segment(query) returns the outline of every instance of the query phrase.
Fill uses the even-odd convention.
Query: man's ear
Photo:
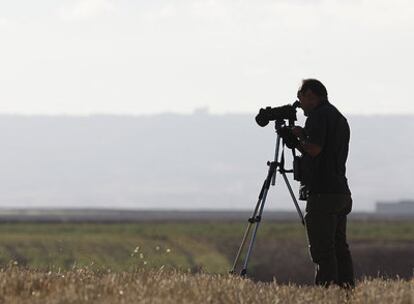
[[[320,102],[320,97],[314,94],[312,91],[308,90],[309,94],[308,96],[311,101],[313,105],[313,106],[317,106]]]

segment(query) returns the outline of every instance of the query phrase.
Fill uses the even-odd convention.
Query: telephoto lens
[[[270,120],[268,116],[270,116],[267,114],[271,111],[271,107],[266,107],[268,108],[261,108],[259,111],[259,112],[255,118],[256,121],[259,126],[264,127],[268,124]]]
[[[291,123],[297,120],[296,113],[296,108],[300,106],[300,101],[295,101],[292,105],[288,104],[283,106],[272,108],[270,106],[265,108],[260,108],[259,112],[255,118],[256,121],[259,126],[264,127],[271,121],[275,120],[289,120]]]

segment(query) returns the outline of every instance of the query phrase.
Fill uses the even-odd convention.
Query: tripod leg
[[[281,138],[279,135],[280,134],[277,134],[276,141],[276,145],[274,161],[277,162],[278,162],[279,153]],[[276,182],[276,174],[277,170],[276,170],[273,172],[271,184],[274,186]]]
[[[241,274],[243,276],[246,274],[247,270],[248,261],[250,257],[253,247],[258,229],[261,219],[270,184],[275,185],[276,175],[277,171],[276,169],[279,164],[278,161],[281,138],[277,133],[276,143],[275,156],[273,162],[268,162],[269,168],[267,177],[264,183],[260,193],[258,202],[255,209],[253,216],[249,221],[249,225],[246,230],[243,238],[242,243],[236,256],[231,272],[234,272],[237,263],[245,243],[250,231],[252,223],[256,223],[250,243],[248,249]],[[260,205],[260,211],[258,216],[256,216],[259,207]],[[276,124],[276,129],[283,124]]]
[[[305,227],[305,223],[303,215],[292,189],[288,179],[285,172],[282,171],[281,173],[284,179],[290,194],[294,203],[296,209],[298,213],[302,223]]]
[[[266,183],[266,179],[261,189],[257,203],[253,213],[252,217],[248,219],[248,224],[243,237],[242,241],[240,245],[234,261],[232,269],[231,268],[230,273],[234,273],[241,254],[245,245],[248,236],[253,223],[255,222],[257,213],[262,199]]]
[[[267,187],[265,187],[262,200],[261,199],[261,204],[259,214],[256,218],[256,223],[255,227],[253,231],[252,237],[249,244],[248,251],[247,251],[244,263],[243,268],[240,274],[243,276],[247,273],[247,268],[250,256],[252,252],[253,247],[257,233],[261,220],[263,211],[269,188],[270,180],[272,178],[273,174],[274,173],[270,174],[268,178],[265,182],[266,185],[267,183]]]
[[[249,234],[250,230],[252,226],[252,222],[249,221],[248,225],[245,231],[241,244],[239,248],[236,256],[234,262],[232,269],[231,268],[230,273],[235,273],[235,269],[239,260],[240,256],[246,242],[247,237]]]

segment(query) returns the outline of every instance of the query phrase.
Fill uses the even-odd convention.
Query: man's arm
[[[310,155],[311,157],[315,157],[321,153],[322,149],[321,145],[311,143],[306,140],[306,136],[307,137],[303,128],[298,126],[294,126],[296,127],[292,128],[292,132],[295,136],[299,138],[300,142],[296,147],[303,155],[305,153]]]
[[[299,145],[296,148],[303,154],[305,153],[310,155],[313,158],[317,156],[321,153],[322,149],[319,145],[310,143],[303,141],[301,141]]]

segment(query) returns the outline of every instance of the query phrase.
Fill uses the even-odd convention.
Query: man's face
[[[319,98],[309,89],[304,92],[303,93],[300,89],[298,92],[297,96],[300,102],[302,108],[304,112],[305,116],[307,116],[310,111],[315,107],[317,106],[319,102]]]

